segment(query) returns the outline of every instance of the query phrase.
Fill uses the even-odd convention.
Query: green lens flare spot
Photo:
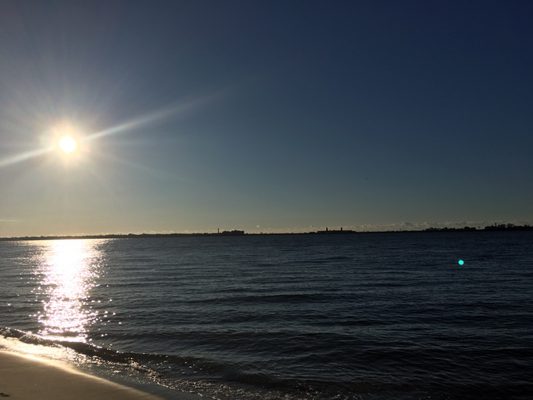
[[[460,259],[459,258],[458,263],[459,266],[463,266],[465,263],[466,262],[462,259]]]

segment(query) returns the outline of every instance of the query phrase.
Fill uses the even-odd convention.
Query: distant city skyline
[[[329,227],[372,231],[502,223],[533,224],[533,76],[533,3],[518,1],[428,2],[208,1],[166,1],[150,2],[3,1],[0,8],[0,236],[65,235],[123,233],[214,232],[231,228],[254,232],[301,232]]]

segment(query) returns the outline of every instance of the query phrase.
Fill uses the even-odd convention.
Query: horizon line
[[[424,232],[428,233],[441,232],[479,232],[502,231],[533,231],[533,226],[528,224],[520,225],[509,223],[498,224],[494,224],[481,227],[470,226],[466,225],[461,227],[429,227],[422,229],[408,229],[386,230],[370,231],[372,230],[330,229],[312,231],[294,232],[247,232],[243,230],[229,230],[214,232],[180,232],[124,233],[77,234],[71,235],[33,235],[0,237],[0,241],[35,240],[83,239],[101,239],[124,238],[163,237],[190,236],[255,236],[296,235],[340,235],[361,234],[384,233],[409,233]]]

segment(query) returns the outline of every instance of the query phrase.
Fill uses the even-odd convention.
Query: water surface
[[[150,384],[152,389],[169,388],[163,394],[172,399],[174,390],[198,393],[208,398],[237,399],[488,399],[533,397],[533,304],[533,233],[527,232],[428,233],[217,237],[193,237],[0,242],[0,321],[3,347],[17,348],[29,343],[50,349],[68,349],[69,359],[85,368]],[[465,259],[464,267],[457,264],[458,259]]]

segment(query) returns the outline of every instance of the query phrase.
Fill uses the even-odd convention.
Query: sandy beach
[[[161,398],[147,393],[80,372],[61,363],[30,356],[26,356],[0,350],[0,398],[19,400],[67,400],[76,399],[80,400],[99,399],[128,400],[161,400]]]

